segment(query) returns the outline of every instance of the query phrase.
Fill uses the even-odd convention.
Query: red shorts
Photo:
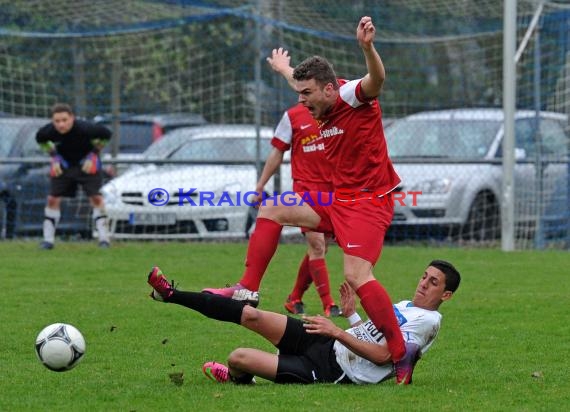
[[[321,192],[333,192],[334,190],[333,185],[328,182],[313,182],[298,180],[293,180],[293,191],[300,194],[300,196],[303,196],[303,193],[308,192],[314,191]],[[309,232],[315,230],[301,227],[301,232],[304,233]]]
[[[311,202],[306,203],[322,218],[315,231],[327,233],[334,233],[337,242],[345,254],[362,258],[374,265],[379,259],[383,245],[384,238],[393,218],[394,208],[391,198],[362,199],[355,202],[345,202],[337,201],[333,194],[311,191],[304,196],[310,196]]]

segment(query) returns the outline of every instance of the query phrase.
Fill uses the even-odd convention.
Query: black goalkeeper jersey
[[[105,141],[109,141],[112,134],[110,130],[101,125],[81,120],[75,119],[74,124],[70,131],[65,134],[60,134],[51,122],[39,129],[36,135],[36,141],[40,144],[50,141],[54,143],[58,154],[72,166],[79,165],[82,159],[88,154],[96,148],[92,142],[95,138]]]

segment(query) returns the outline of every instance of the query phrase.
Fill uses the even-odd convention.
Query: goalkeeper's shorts
[[[63,170],[63,174],[57,177],[51,177],[50,194],[51,196],[60,197],[67,197],[72,198],[76,195],[78,186],[80,186],[87,196],[92,196],[101,194],[100,190],[103,183],[103,175],[102,171],[99,171],[95,174],[87,174],[83,172],[80,165],[75,165]]]

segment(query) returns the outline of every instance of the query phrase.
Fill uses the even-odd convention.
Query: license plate
[[[134,225],[174,225],[176,222],[176,215],[172,213],[129,213],[129,224]]]

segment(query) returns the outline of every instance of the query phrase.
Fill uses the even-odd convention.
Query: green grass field
[[[452,260],[463,274],[462,284],[455,297],[440,308],[444,316],[441,333],[429,353],[418,363],[412,387],[397,387],[391,382],[373,386],[297,385],[280,386],[260,379],[252,388],[216,384],[203,377],[200,366],[207,360],[224,361],[231,350],[241,345],[273,350],[263,339],[236,325],[213,321],[183,307],[155,302],[148,297],[147,272],[156,263],[186,291],[236,282],[241,275],[246,244],[166,243],[118,243],[108,250],[99,250],[94,243],[59,243],[53,251],[40,251],[33,242],[4,242],[0,244],[2,291],[0,319],[2,324],[0,411],[153,411],[157,410],[202,411],[370,411],[374,410],[453,411],[539,411],[567,410],[570,403],[570,382],[568,375],[570,345],[569,308],[570,284],[569,280],[570,253],[561,251],[503,253],[495,250],[427,248],[421,247],[386,247],[375,273],[396,301],[410,297],[427,262],[434,257]],[[85,358],[73,371],[53,373],[41,365],[34,352],[34,338],[45,325],[56,322],[69,322],[81,330],[88,344]],[[283,312],[282,304],[292,286],[304,245],[281,245],[262,284],[261,308]],[[331,247],[328,259],[334,291],[342,280],[340,249]],[[314,289],[308,290],[305,300],[308,311],[317,314],[321,308]],[[173,373],[184,373],[183,385],[175,385],[169,377]],[[345,319],[339,319],[337,324],[345,326]]]

